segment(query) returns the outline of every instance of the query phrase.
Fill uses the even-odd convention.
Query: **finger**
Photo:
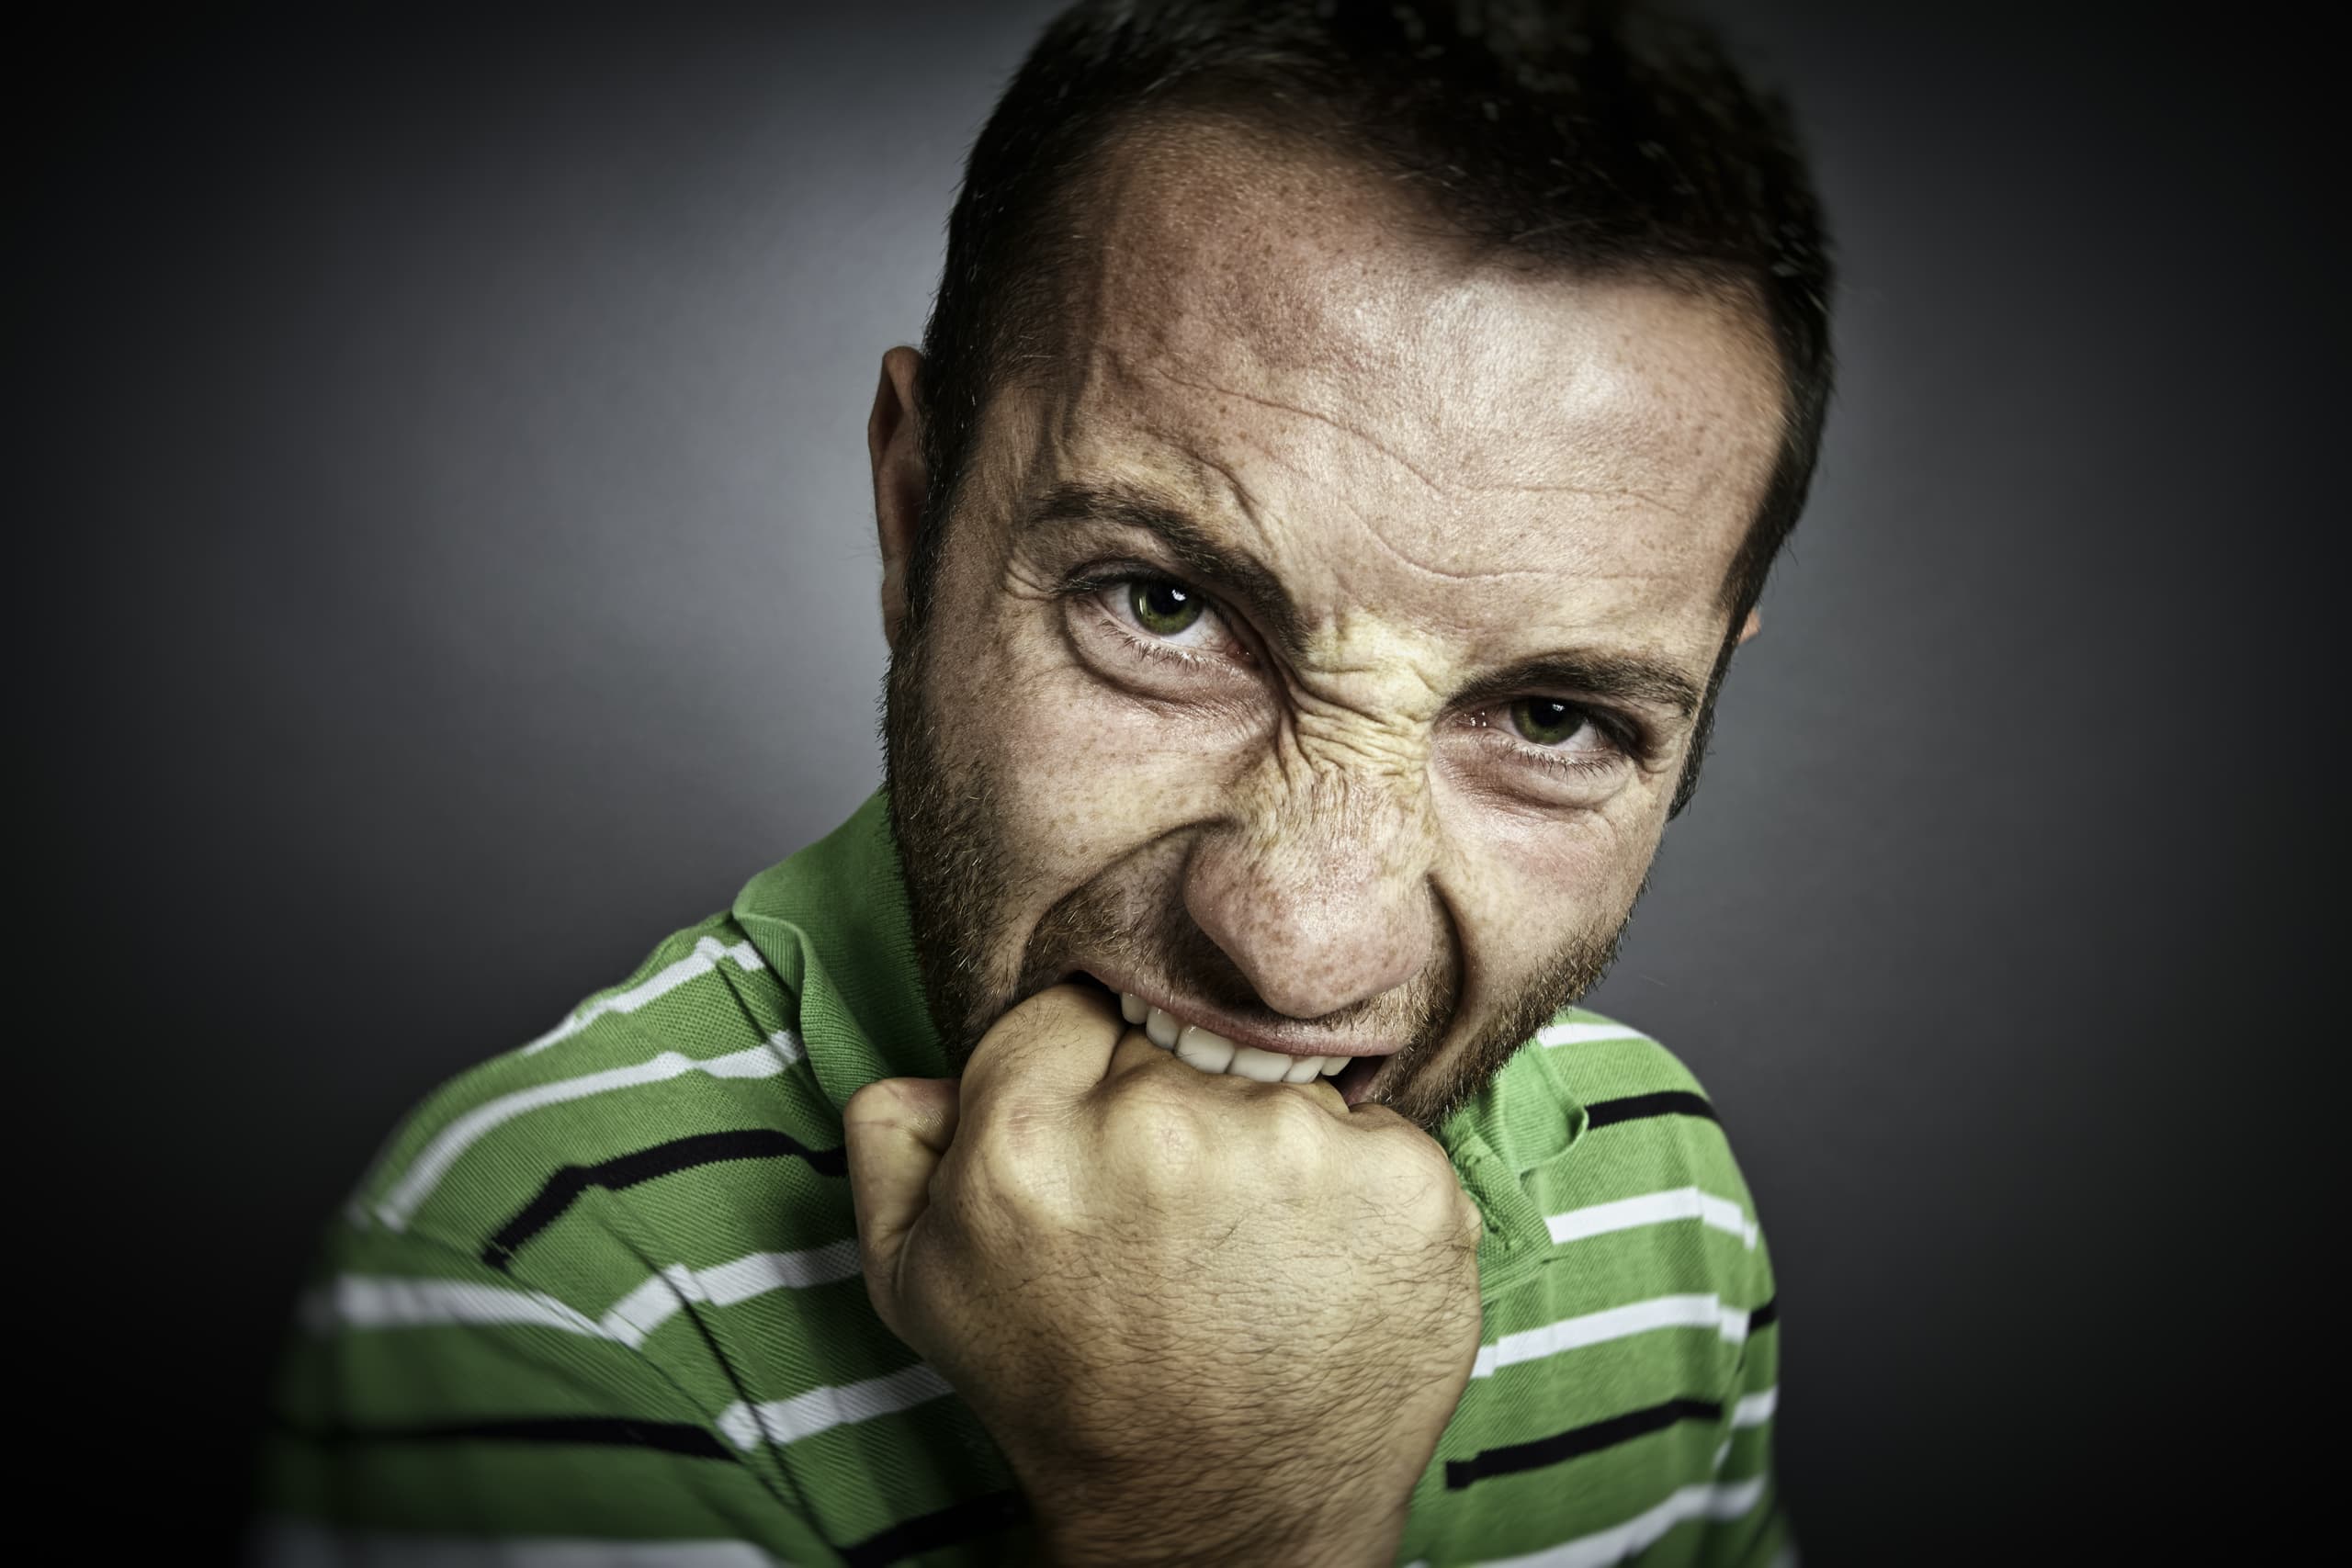
[[[1113,998],[1096,987],[1063,983],[1045,989],[1005,1012],[982,1036],[964,1071],[962,1095],[965,1114],[977,1115],[996,1100],[1012,1095],[1074,1101],[1103,1078],[1125,1027]]]
[[[1343,1096],[1330,1082],[1329,1077],[1319,1075],[1307,1083],[1290,1087],[1306,1094],[1331,1114],[1345,1121],[1351,1113]]]
[[[1105,1079],[1122,1077],[1139,1070],[1154,1069],[1155,1063],[1172,1060],[1171,1054],[1152,1043],[1142,1029],[1131,1026],[1126,1028],[1116,1042],[1106,1069]]]
[[[863,1269],[876,1314],[897,1333],[899,1265],[910,1232],[927,1207],[930,1179],[953,1140],[959,1119],[958,1086],[954,1079],[892,1078],[875,1081],[859,1089],[843,1107],[844,1148]]]

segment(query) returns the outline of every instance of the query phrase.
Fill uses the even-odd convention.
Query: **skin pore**
[[[1079,975],[1231,1032],[1335,1054],[1383,1053],[1339,1081],[1350,1103],[1374,1100],[1432,1130],[1550,1016],[1598,981],[1644,883],[1728,626],[1724,581],[1777,453],[1782,393],[1769,339],[1736,297],[1646,279],[1579,277],[1459,243],[1410,192],[1333,157],[1220,125],[1193,122],[1130,133],[1091,174],[1057,317],[1024,345],[985,411],[920,627],[907,622],[903,587],[924,499],[912,351],[892,351],[870,424],[892,660],[887,723],[892,801],[933,1010],[958,1061],[1009,1007]]]

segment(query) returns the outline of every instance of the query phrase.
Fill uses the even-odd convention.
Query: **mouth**
[[[1153,1044],[1203,1075],[1237,1077],[1261,1082],[1303,1085],[1319,1078],[1329,1083],[1351,1107],[1362,1100],[1390,1050],[1314,1052],[1300,1044],[1264,1039],[1256,1043],[1239,1042],[1132,991],[1121,990],[1082,972],[1069,977],[1091,981],[1117,998],[1124,1020],[1140,1030]]]

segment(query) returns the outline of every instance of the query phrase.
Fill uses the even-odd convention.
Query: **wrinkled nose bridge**
[[[1412,978],[1426,964],[1437,919],[1427,878],[1431,859],[1426,802],[1415,780],[1358,777],[1337,770],[1317,770],[1312,777],[1261,781],[1241,809],[1196,850],[1186,875],[1187,913],[1248,977],[1264,1004],[1290,1017],[1318,1018],[1388,991]]]

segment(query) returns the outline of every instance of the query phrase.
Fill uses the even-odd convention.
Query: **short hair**
[[[1200,115],[1239,119],[1329,148],[1414,189],[1463,238],[1583,276],[1634,276],[1736,291],[1760,307],[1780,362],[1785,395],[1781,445],[1764,496],[1723,585],[1732,621],[1709,691],[1804,504],[1834,376],[1828,321],[1833,274],[1821,209],[1785,104],[1746,82],[1712,30],[1683,17],[1622,0],[1080,0],[1046,26],[975,141],[948,226],[945,263],[924,338],[920,392],[929,498],[907,576],[909,622],[924,620],[943,535],[989,398],[1047,319],[1067,228],[1053,221],[1099,152],[1146,117]],[[1694,754],[1674,802],[1678,812],[1696,780]]]

